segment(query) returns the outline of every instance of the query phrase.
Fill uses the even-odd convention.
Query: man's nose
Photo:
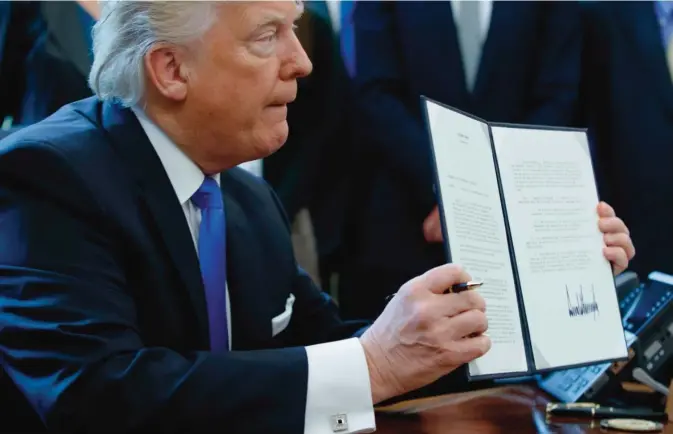
[[[306,51],[302,48],[298,51],[300,51],[297,56],[296,66],[297,72],[297,77],[303,77],[307,76],[312,72],[313,66],[311,61]]]
[[[306,51],[301,44],[299,40],[295,36],[292,46],[292,50],[289,57],[281,71],[282,77],[284,80],[295,79],[307,76],[312,72],[313,65]]]

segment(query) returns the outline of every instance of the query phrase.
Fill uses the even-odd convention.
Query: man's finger
[[[437,317],[453,317],[463,312],[474,310],[484,312],[486,311],[486,303],[484,299],[477,290],[469,290],[460,293],[448,294],[437,297],[432,306]]]
[[[621,232],[629,234],[629,230],[625,224],[620,218],[616,217],[607,217],[599,219],[599,229],[604,233],[616,233]]]
[[[619,247],[604,247],[604,255],[613,265],[614,274],[618,274],[625,270],[628,266],[628,261],[625,250]]]
[[[460,283],[464,283],[469,281],[471,277],[462,267],[456,264],[445,264],[427,271],[423,276],[421,280],[427,289],[436,294],[442,294],[452,286]]]
[[[423,224],[423,231],[426,241],[431,242],[443,242],[443,237],[441,223],[438,209],[436,206],[431,213],[427,216]]]
[[[437,243],[443,241],[443,235],[441,229],[441,225],[434,226],[424,227],[424,237],[427,242]]]
[[[454,341],[449,344],[449,348],[446,349],[446,355],[443,361],[447,366],[461,365],[472,361],[486,354],[490,349],[492,344],[490,338],[484,334],[473,337]]]
[[[488,328],[488,321],[484,312],[480,310],[474,310],[465,311],[443,321],[441,327],[443,335],[453,340],[459,340],[470,336],[482,334],[486,332]]]
[[[597,207],[597,211],[600,217],[615,217],[616,215],[615,211],[614,210],[610,205],[605,202],[601,201]]]
[[[635,254],[635,248],[628,234],[622,233],[609,233],[604,235],[605,244],[609,247],[619,247],[625,250],[628,259],[634,258]]]

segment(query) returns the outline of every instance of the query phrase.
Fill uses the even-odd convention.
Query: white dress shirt
[[[478,0],[476,3],[479,9],[479,27],[477,35],[481,44],[476,51],[477,58],[475,66],[476,70],[472,70],[472,67],[466,67],[466,77],[468,88],[471,92],[475,84],[476,76],[479,70],[483,46],[487,38],[490,25],[493,5],[491,0]],[[460,37],[461,31],[461,26],[470,25],[467,23],[461,23],[459,19],[461,8],[465,0],[452,0],[451,4],[454,22],[458,36]],[[463,55],[463,61],[468,60]],[[474,0],[466,0],[471,2]]]
[[[480,4],[481,28],[483,41],[485,41],[490,25],[492,10],[492,0],[478,0]],[[341,27],[340,0],[326,0],[327,6],[333,26],[333,29],[338,33]],[[452,11],[455,18],[458,15],[462,1],[474,1],[472,0],[451,0]],[[455,25],[460,25],[456,21]]]
[[[485,42],[490,26],[493,5],[491,0],[477,0],[480,6],[480,22],[481,26],[480,30],[482,38],[482,43]],[[456,26],[460,26],[460,23],[456,21],[455,17],[458,17],[461,5],[465,1],[475,1],[473,0],[452,0],[451,3],[452,11],[454,18],[454,23]]]
[[[251,161],[242,163],[237,167],[239,167],[258,177],[263,177],[263,159],[258,159]]]
[[[338,34],[341,29],[341,17],[340,0],[326,0],[326,4],[330,18],[332,26],[333,31]]]
[[[341,434],[366,433],[375,431],[375,422],[368,368],[363,349],[357,337],[339,341],[306,347],[308,362],[308,383],[305,416],[305,434]],[[133,109],[134,112],[160,159],[182,207],[194,242],[194,247],[198,255],[198,240],[201,217],[200,209],[193,204],[190,199],[203,183],[205,176],[195,163],[188,158],[141,110]],[[229,294],[227,289],[227,314],[229,335],[231,340],[231,332]],[[334,423],[339,417],[348,429],[334,430]],[[212,176],[220,184],[220,174]]]

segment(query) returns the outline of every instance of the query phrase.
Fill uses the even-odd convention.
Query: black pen
[[[483,285],[483,280],[474,280],[466,282],[457,284],[452,286],[444,292],[445,294],[450,293],[459,293],[468,290],[474,289]]]
[[[664,412],[659,412],[643,409],[618,408],[614,407],[604,407],[600,405],[592,403],[548,403],[545,412],[549,415],[569,417],[575,417],[597,419],[623,419],[627,418],[663,421],[668,421],[668,415]]]
[[[475,280],[453,285],[449,288],[444,291],[444,294],[454,293],[458,293],[474,289],[483,285],[483,280]],[[396,292],[385,297],[385,302],[389,302],[396,294]]]

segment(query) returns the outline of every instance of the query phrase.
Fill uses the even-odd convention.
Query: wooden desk
[[[514,433],[518,434],[547,433],[610,433],[619,434],[619,431],[601,431],[598,422],[562,419],[545,420],[545,406],[551,399],[541,391],[531,387],[505,387],[495,389],[431,398],[414,402],[424,408],[419,414],[399,416],[382,413],[377,413],[377,434],[477,434]],[[666,434],[673,434],[673,423],[669,423],[662,432]]]

